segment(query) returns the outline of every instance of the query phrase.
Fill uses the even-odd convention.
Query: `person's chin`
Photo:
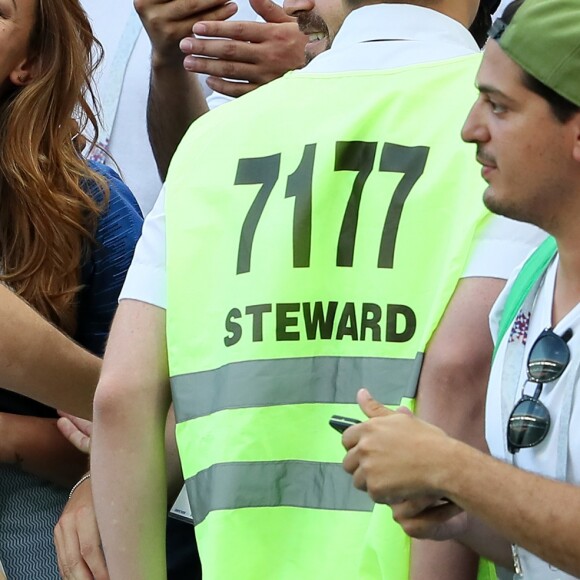
[[[305,50],[306,63],[311,62],[315,57],[324,52],[330,48],[330,43],[328,37],[312,42],[310,42],[306,45]]]
[[[519,208],[514,206],[510,199],[504,199],[498,192],[488,185],[483,196],[483,202],[487,209],[494,214],[518,221],[528,221],[522,211],[523,208]]]
[[[504,203],[502,203],[501,197],[497,195],[497,193],[489,183],[484,192],[483,197],[483,202],[487,209],[493,213],[496,214],[505,216],[506,208]]]

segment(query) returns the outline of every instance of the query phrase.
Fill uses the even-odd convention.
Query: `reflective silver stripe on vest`
[[[372,511],[374,504],[367,494],[354,488],[352,484],[352,478],[343,469],[341,464],[300,461],[277,461],[273,462],[237,462],[216,464],[188,479],[186,483],[194,524],[199,525],[211,511],[253,507],[275,507],[286,506],[302,508],[364,512]]]
[[[357,391],[362,387],[368,388],[376,399],[386,405],[397,405],[403,397],[415,398],[423,357],[421,353],[414,359],[363,358],[359,357],[322,357],[248,361],[229,364],[217,369],[172,377],[171,382],[178,423],[203,416],[225,409],[248,408],[292,404],[323,403],[355,404]]]

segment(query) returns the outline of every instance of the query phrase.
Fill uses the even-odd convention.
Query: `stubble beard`
[[[319,15],[312,11],[308,12],[303,12],[298,15],[297,21],[300,31],[307,33],[310,31],[322,32],[325,36],[325,41],[322,47],[317,47],[317,50],[312,52],[308,50],[308,44],[305,53],[306,65],[310,62],[319,54],[329,49],[331,45],[331,42],[329,30],[324,20]]]

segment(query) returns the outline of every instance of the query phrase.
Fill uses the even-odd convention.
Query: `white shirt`
[[[555,326],[554,332],[560,335],[572,328],[573,336],[568,342],[571,355],[567,368],[558,380],[544,385],[540,398],[541,402],[548,408],[551,419],[550,429],[544,441],[532,448],[522,449],[513,456],[505,450],[507,417],[502,419],[502,389],[501,378],[509,330],[498,348],[491,372],[486,403],[486,438],[492,455],[525,470],[551,478],[556,478],[559,466],[566,474],[566,481],[580,485],[580,389],[576,388],[580,371],[580,303]],[[522,367],[513,401],[508,401],[509,414],[523,393],[532,396],[537,385],[527,382],[526,366],[529,351],[542,330],[551,326],[554,287],[558,263],[557,258],[550,266],[536,298],[530,320]],[[523,549],[518,549],[525,580],[568,580],[574,577],[557,570]],[[490,323],[493,336],[497,336],[502,311],[517,272],[514,273],[490,313]],[[569,446],[562,465],[558,466],[558,440],[561,433]],[[571,414],[567,416],[564,410],[567,396],[572,398]]]
[[[345,20],[334,41],[332,48],[318,56],[302,70],[300,74],[332,72],[352,70],[375,70],[395,68],[413,64],[468,55],[478,51],[478,47],[468,31],[457,22],[435,11],[415,6],[394,4],[365,6],[352,12]],[[506,279],[514,268],[546,235],[532,226],[495,216],[479,235],[478,242],[463,276],[468,277],[480,276]],[[143,234],[137,246],[134,259],[128,273],[120,299],[135,299],[165,308],[166,302],[164,193],[162,192],[153,210],[144,223]],[[385,39],[395,39],[388,42],[372,42]]]

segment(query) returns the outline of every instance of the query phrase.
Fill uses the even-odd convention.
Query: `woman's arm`
[[[39,401],[45,404],[89,419],[92,414],[92,401],[101,366],[101,360],[88,352],[68,338],[43,318],[5,286],[0,285],[0,318],[2,322],[2,332],[0,332],[0,387],[16,392]]]
[[[79,451],[65,439],[57,428],[56,419],[50,419],[4,413],[0,413],[0,463],[15,465],[27,472],[67,488],[71,487],[87,469],[88,463],[87,455]]]

